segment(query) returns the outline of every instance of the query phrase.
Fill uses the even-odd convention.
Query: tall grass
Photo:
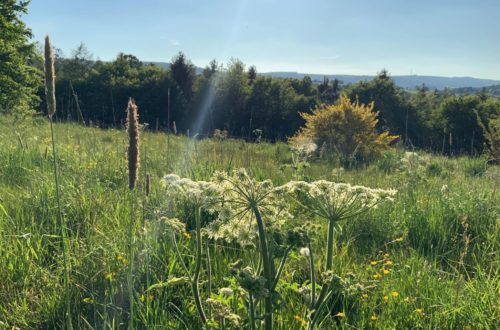
[[[345,327],[389,329],[426,328],[452,329],[475,328],[494,329],[498,324],[498,293],[500,289],[500,226],[499,175],[498,166],[481,167],[485,159],[442,157],[423,155],[420,163],[411,170],[403,165],[404,151],[392,150],[379,162],[357,169],[340,171],[334,159],[314,159],[304,171],[305,178],[334,180],[382,188],[398,188],[399,192],[395,202],[370,211],[342,224],[336,234],[332,270],[341,280],[334,297],[317,323],[320,330]],[[65,328],[68,298],[74,329],[117,329],[126,327],[130,317],[128,280],[129,268],[129,221],[134,212],[123,192],[128,190],[129,180],[125,172],[124,156],[128,141],[126,133],[118,130],[101,130],[70,124],[53,124],[53,131],[59,146],[55,157],[59,174],[60,197],[54,183],[53,159],[44,157],[46,148],[51,145],[50,121],[37,117],[21,125],[13,125],[11,117],[0,117],[0,292],[0,328],[44,329]],[[165,134],[147,132],[141,135],[141,144],[148,147],[148,157],[142,161],[150,176],[148,207],[144,209],[145,229],[141,239],[145,248],[137,248],[133,270],[135,307],[133,320],[135,328],[202,328],[189,284],[169,281],[184,274],[183,263],[191,270],[195,265],[194,213],[187,208],[183,210],[168,208],[159,179],[169,172],[194,179],[208,179],[215,171],[248,167],[257,179],[269,178],[276,184],[282,184],[294,177],[291,154],[284,144],[250,144],[230,139],[222,141],[202,140],[197,142],[196,152],[192,141],[180,136],[170,136],[170,153],[165,153]],[[274,329],[302,329],[309,312],[304,306],[302,287],[309,285],[310,259],[292,251],[276,289],[280,293],[279,306],[274,315]],[[252,248],[209,241],[212,297],[223,287],[233,288],[236,293],[227,299],[233,311],[242,317],[242,327],[250,328],[244,302],[230,273],[232,264],[239,259],[258,268],[258,261]],[[160,218],[174,215],[182,212],[187,220],[188,230],[178,238],[178,254],[174,251],[169,230]],[[318,269],[326,264],[326,226],[321,225],[312,238],[311,246]],[[65,263],[60,234],[54,236],[54,229],[69,228],[66,244],[71,250],[71,285],[66,287]],[[201,280],[199,290],[205,295],[208,291],[208,282]],[[465,241],[463,220],[466,215],[469,242]],[[17,132],[23,137],[24,148],[12,137]],[[59,226],[58,201],[63,219],[67,225]],[[263,306],[257,304],[254,313],[261,314]],[[209,216],[202,211],[201,222],[207,221]],[[256,319],[255,328],[261,327],[262,320]],[[171,168],[166,170],[167,158]]]

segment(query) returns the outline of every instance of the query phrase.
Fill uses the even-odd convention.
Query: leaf
[[[163,288],[169,286],[174,286],[186,284],[186,283],[190,283],[190,281],[189,277],[183,276],[185,277],[173,277],[169,279],[165,282],[159,282],[154,284],[149,287],[146,291],[150,291],[150,290]]]

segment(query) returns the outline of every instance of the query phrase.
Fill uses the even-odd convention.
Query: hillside
[[[283,227],[274,226],[275,219],[264,214],[271,223],[273,248],[283,250],[291,237],[297,240],[286,252],[290,254],[275,288],[281,300],[273,321],[278,329],[303,329],[309,313],[306,294],[310,287],[309,267],[313,251],[319,288],[328,273],[339,287],[317,329],[334,329],[338,325],[360,328],[399,329],[422,328],[436,329],[495,328],[498,303],[498,252],[499,236],[498,168],[486,167],[482,158],[446,158],[437,156],[405,154],[404,150],[389,150],[380,161],[355,170],[338,169],[334,158],[311,158],[308,166],[296,167],[289,148],[285,144],[247,143],[237,140],[193,140],[185,137],[146,132],[141,136],[141,170],[137,190],[129,191],[125,157],[127,134],[124,130],[103,130],[71,124],[55,124],[57,156],[60,172],[60,196],[64,228],[57,221],[58,198],[55,189],[49,124],[45,119],[18,121],[4,115],[0,119],[0,243],[0,329],[64,329],[66,298],[74,329],[100,329],[107,324],[122,328],[129,322],[131,313],[130,301],[134,301],[133,321],[137,329],[168,329],[203,328],[196,310],[188,275],[195,269],[194,257],[199,237],[194,229],[194,200],[180,196],[172,199],[160,178],[172,172],[192,180],[183,181],[196,186],[195,180],[209,180],[216,170],[231,171],[245,166],[257,180],[270,179],[276,186],[301,177],[310,180],[323,179],[383,189],[398,188],[396,199],[339,223],[336,231],[332,273],[322,272],[325,262],[327,221],[321,217],[276,215],[284,220]],[[243,216],[238,227],[217,241],[205,237],[213,227],[207,226],[203,232],[203,264],[199,290],[204,306],[222,306],[239,325],[225,329],[249,329],[248,292],[262,282],[257,245],[246,243],[251,224]],[[304,250],[305,243],[290,228],[308,228],[314,226],[307,235],[311,240],[310,249]],[[64,287],[65,254],[63,246],[68,247],[69,285]],[[61,245],[60,229],[67,228],[67,245]],[[212,212],[202,212],[203,224],[210,224]],[[242,237],[240,241],[227,242],[232,232]],[[149,194],[145,196],[146,172],[150,177]],[[269,181],[258,188],[270,189]],[[210,322],[221,321],[216,315]],[[275,259],[276,268],[282,257]]]
[[[420,75],[394,75],[396,76],[391,76],[399,87],[407,89],[412,89],[418,86],[425,84],[428,88],[441,90],[447,88],[451,89],[460,88],[480,88],[495,85],[500,85],[500,80],[473,78],[475,77],[447,77]],[[293,72],[263,72],[259,74],[280,78],[292,78],[301,79],[306,75],[316,82],[322,82],[325,76],[331,80],[338,79],[344,84],[350,84],[365,80],[370,80],[374,78],[374,75],[349,75],[335,74],[331,75],[319,74],[313,74]],[[145,62],[166,68],[170,68],[170,63],[162,62]],[[196,72],[200,74],[204,68],[196,67]]]

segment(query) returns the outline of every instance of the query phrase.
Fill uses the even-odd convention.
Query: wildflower
[[[444,184],[441,188],[441,193],[444,194],[449,192],[450,190],[448,185]]]
[[[383,274],[386,275],[390,274],[390,270],[388,269],[383,269]]]
[[[391,260],[387,260],[385,264],[388,265],[393,265],[393,262]]]
[[[415,309],[415,311],[418,315],[422,315],[423,313],[423,309],[422,308],[419,308]]]
[[[399,293],[395,291],[393,291],[390,293],[393,298],[394,296],[394,298],[399,296]]]
[[[381,278],[381,275],[377,273],[373,275],[374,280],[375,279],[377,279]]]
[[[389,253],[386,253],[382,256],[385,258],[389,258]]]
[[[310,256],[310,252],[309,248],[305,247],[304,247],[300,249],[300,254],[305,257],[309,257]]]
[[[376,261],[372,261],[369,263],[373,266],[377,265],[379,263]]]
[[[340,318],[341,318],[345,317],[345,313],[343,312],[339,312],[333,316],[336,316]]]
[[[373,314],[370,319],[373,321],[376,321],[378,317],[377,316],[376,314]]]
[[[225,287],[227,288],[223,288],[219,289],[219,294],[223,295],[221,296],[229,297],[233,295],[233,290],[229,288]]]
[[[191,238],[191,234],[188,232],[183,232],[183,235],[185,239],[189,240]]]
[[[112,281],[113,281],[114,272],[113,274],[113,272],[109,272],[105,274],[105,279],[111,282]]]
[[[368,299],[369,295],[368,297],[368,294],[364,293],[363,295],[362,293],[362,298],[364,299]]]
[[[126,265],[127,263],[127,262],[126,258],[120,255],[119,254],[116,258],[117,261],[121,263],[123,264],[121,265]]]
[[[86,298],[85,299],[84,297],[83,302],[88,303],[93,303],[93,299],[89,297]]]
[[[231,309],[223,303],[217,300],[210,298],[209,297],[206,301],[207,305],[211,307],[213,315],[218,319],[227,320],[233,327],[238,328],[240,327],[241,319],[239,316],[231,312]]]
[[[388,296],[386,294],[384,297],[383,295],[383,300],[387,300],[386,301],[388,300]]]
[[[303,323],[304,322],[303,318],[299,315],[294,315],[294,320],[300,323]]]

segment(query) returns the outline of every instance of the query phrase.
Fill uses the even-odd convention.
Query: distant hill
[[[464,88],[473,88],[471,89],[486,87],[496,85],[500,85],[500,80],[484,79],[469,77],[444,77],[436,76],[414,75],[402,75],[398,76],[391,76],[397,85],[406,89],[412,89],[423,84],[432,89],[442,89],[447,88],[451,89]],[[259,74],[279,78],[294,78],[301,79],[306,75],[310,76],[314,82],[321,82],[325,76],[332,80],[336,78],[343,82],[343,84],[350,84],[358,82],[362,80],[371,80],[376,76],[368,75],[334,75],[312,74],[293,72],[266,72]],[[166,68],[170,68],[170,63],[160,62],[143,62],[157,65]],[[196,72],[201,73],[204,69],[196,66]]]
[[[391,76],[397,85],[403,88],[411,89],[424,84],[429,88],[433,89],[435,88],[439,89],[450,88],[450,89],[457,88],[471,87],[472,88],[480,88],[495,85],[500,85],[500,80],[484,79],[469,77],[447,77],[411,75],[402,75],[400,76]],[[328,77],[330,79],[337,79],[341,81],[345,84],[349,84],[358,82],[362,80],[371,80],[376,76],[362,75],[333,75],[311,74],[306,74],[294,72],[270,72],[268,73],[262,73],[262,74],[274,77],[283,78],[296,78],[301,79],[306,75],[310,76],[313,81],[322,81],[324,77]]]
[[[469,87],[465,87],[453,89],[452,92],[459,95],[476,94],[480,92],[484,89],[487,94],[490,94],[497,97],[500,97],[500,85],[492,85],[494,86],[489,86],[477,88]]]

